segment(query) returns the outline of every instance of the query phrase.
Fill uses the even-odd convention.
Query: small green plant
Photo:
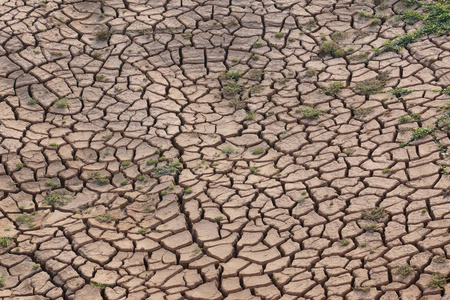
[[[213,161],[212,166],[218,166],[219,164],[219,162],[214,162]]]
[[[130,161],[123,161],[122,164],[123,167],[129,166],[131,163]]]
[[[251,174],[252,173],[256,173],[260,171],[259,169],[254,167],[250,167]]]
[[[91,282],[90,284],[95,287],[102,289],[105,289],[107,286],[103,284],[94,282]]]
[[[355,116],[359,117],[363,117],[368,115],[373,112],[373,108],[365,108],[361,107],[355,108],[351,106],[350,108],[353,112]]]
[[[374,232],[379,230],[379,228],[377,224],[375,223],[371,223],[373,224],[367,224],[369,225],[362,226],[362,229],[367,232]]]
[[[243,85],[235,81],[234,81],[231,80],[226,82],[223,88],[223,91],[224,95],[229,96],[233,96],[237,95],[243,91]]]
[[[192,193],[193,192],[192,188],[188,188],[184,190],[184,194],[188,194],[187,195]]]
[[[336,97],[338,93],[342,90],[343,86],[344,85],[340,82],[334,82],[327,88],[322,91],[326,94],[326,95]]]
[[[258,40],[253,43],[253,47],[258,48],[262,47],[262,43]]]
[[[244,119],[249,120],[254,120],[256,117],[256,113],[253,111],[248,111],[247,114],[246,118]]]
[[[433,276],[427,284],[428,287],[432,289],[443,289],[447,282],[447,278],[446,275],[438,273],[434,273]]]
[[[7,246],[8,248],[12,239],[12,237],[8,236],[0,236],[0,244],[1,246],[6,248]]]
[[[222,216],[218,216],[213,219],[217,222],[219,222],[224,219],[223,218]]]
[[[405,89],[398,87],[395,88],[387,91],[387,93],[389,93],[394,95],[398,98],[400,98],[402,96],[410,94],[414,92],[415,92],[415,90],[411,90]]]
[[[361,214],[362,218],[366,220],[375,221],[379,220],[385,217],[386,215],[384,208],[380,207],[375,207],[375,208],[362,211]]]
[[[140,175],[137,179],[138,181],[143,182],[148,182],[148,180],[146,176],[144,175]]]
[[[233,148],[231,145],[229,145],[221,149],[222,153],[224,153],[227,157],[235,152],[234,146]]]
[[[253,155],[259,155],[265,152],[264,151],[262,148],[255,148],[252,152]]]
[[[39,100],[33,98],[29,98],[28,103],[28,105],[34,105],[39,103]]]
[[[259,81],[262,77],[264,74],[263,70],[257,69],[253,69],[248,72],[248,74],[249,78],[253,80],[257,80]]]
[[[297,200],[297,202],[296,200],[297,204],[301,204],[305,202],[306,200],[306,198],[301,198]]]
[[[147,232],[147,228],[141,228],[137,231],[139,232],[137,233],[144,234]]]
[[[165,165],[161,166],[155,168],[154,173],[157,177],[165,175],[171,175],[176,172],[178,171],[178,167],[181,166],[181,162],[177,159],[173,159],[171,162],[167,162]]]
[[[253,61],[255,61],[259,60],[259,56],[257,55],[253,55],[252,58]]]
[[[296,114],[297,113],[301,114],[300,118],[303,119],[312,120],[317,119],[325,113],[325,111],[314,107],[310,107],[312,108],[300,108],[296,110]]]
[[[112,31],[106,26],[101,26],[103,27],[99,28],[95,34],[97,40],[100,41],[107,41],[110,37],[112,35]]]
[[[412,24],[421,21],[420,28],[410,32],[399,35],[396,39],[387,41],[379,48],[375,52],[372,57],[376,56],[387,51],[397,51],[414,42],[420,37],[432,34],[438,35],[447,34],[450,30],[450,18],[448,17],[450,13],[450,6],[448,1],[426,1],[406,0],[405,6],[416,5],[421,9],[417,9],[400,12],[400,18],[404,20],[408,24]],[[379,17],[384,17],[380,15]]]
[[[53,142],[48,144],[50,145],[48,146],[52,147],[56,147],[59,145],[55,142]]]
[[[445,257],[438,255],[439,256],[435,256],[432,261],[435,263],[441,264],[447,262],[447,259]]]
[[[445,88],[440,91],[440,94],[450,95],[450,86]],[[450,104],[446,104],[449,105],[450,107]]]
[[[194,249],[193,252],[195,254],[200,254],[202,252],[202,248],[198,247]]]
[[[66,96],[65,98],[59,99],[61,98],[56,98],[58,99],[54,100],[54,104],[55,104],[57,108],[65,108],[69,106],[69,102]]]
[[[21,215],[16,218],[16,222],[19,224],[25,224],[30,228],[34,227],[35,224],[34,223],[35,217],[34,219],[34,214],[26,214],[26,213]]]
[[[381,24],[382,20],[377,18],[373,18],[369,23],[369,26],[376,26]]]
[[[96,220],[101,223],[108,223],[115,222],[116,220],[114,216],[109,212],[106,212],[96,217]]]
[[[92,53],[92,57],[95,59],[97,59],[101,57],[102,55],[102,53],[98,51],[96,51]]]
[[[225,71],[225,75],[224,73],[226,79],[231,80],[231,79],[236,80],[242,75],[242,71],[238,69],[236,70],[229,70]]]
[[[154,159],[148,159],[146,162],[146,163],[148,166],[152,165],[156,165],[158,164],[158,160]]]
[[[356,83],[355,88],[355,92],[360,95],[363,95],[367,96],[371,95],[376,94],[382,91],[384,88],[388,79],[388,75],[385,73],[381,73],[376,77],[371,79],[367,79],[363,81]]]
[[[356,291],[365,292],[369,292],[371,288],[370,286],[355,286],[353,289]]]
[[[58,182],[51,180],[47,180],[45,183],[46,186],[51,187],[56,187],[58,186]]]
[[[2,275],[0,277],[0,288],[4,286],[4,282],[6,278],[6,276]]]
[[[20,169],[19,170],[23,168],[24,166],[22,162],[18,162],[17,164],[16,162],[16,168]]]
[[[233,58],[230,60],[234,63],[238,63],[239,61],[239,59],[237,58]]]
[[[391,169],[389,168],[385,168],[387,169],[383,169],[382,172],[383,174],[387,174],[391,172]]]
[[[32,270],[36,270],[40,268],[40,265],[38,264],[33,264],[32,269]]]
[[[70,201],[71,201],[73,197],[66,195],[58,193],[49,193],[45,195],[43,200],[42,201],[43,204],[45,205],[49,205],[53,207],[60,207],[65,205]]]
[[[316,70],[311,68],[310,68],[306,71],[306,76],[308,77],[312,77],[316,75]]]
[[[278,33],[275,33],[275,37],[280,39],[284,37],[284,33],[280,32],[276,32]]]
[[[409,145],[410,143],[414,141],[425,137],[429,135],[432,135],[434,131],[435,130],[427,127],[419,127],[421,128],[412,129],[413,132],[411,137],[410,140],[404,143],[400,144],[401,147]]]
[[[402,278],[406,278],[412,274],[415,270],[416,269],[412,266],[408,264],[404,264],[399,266],[394,269],[394,273],[398,275]]]
[[[126,180],[122,180],[120,183],[121,186],[124,186],[128,184],[128,181]]]
[[[399,122],[402,123],[407,123],[412,122],[413,118],[411,116],[407,115],[403,116],[402,116],[398,118]]]
[[[319,45],[319,55],[326,55],[328,54],[336,58],[344,56],[346,54],[345,52],[336,42],[332,41],[326,41]]]
[[[105,75],[101,74],[97,74],[96,77],[96,79],[100,81],[104,79],[105,77]]]
[[[340,240],[339,243],[341,246],[348,246],[350,243],[350,241],[348,240]]]
[[[89,175],[90,177],[90,178],[94,179],[98,185],[102,186],[103,185],[107,185],[109,182],[109,180],[107,176],[100,176],[99,172],[93,172]]]

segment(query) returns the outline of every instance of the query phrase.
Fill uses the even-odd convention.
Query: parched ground
[[[0,0],[0,299],[155,299],[260,299],[445,299],[450,290],[447,278],[450,274],[450,216],[449,135],[444,114],[450,109],[450,96],[441,90],[450,85],[450,42],[447,35],[424,37],[404,49],[372,57],[373,50],[398,35],[419,28],[421,24],[407,25],[395,15],[406,9],[402,1],[334,0],[179,0],[27,1]]]

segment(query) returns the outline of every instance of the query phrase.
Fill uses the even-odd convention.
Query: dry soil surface
[[[404,9],[403,1],[336,0],[181,0],[27,1],[0,0],[0,299],[111,299],[239,299],[404,299],[441,299],[450,290],[445,278],[450,274],[450,192],[449,159],[445,152],[450,143],[447,131],[437,131],[403,147],[399,144],[411,138],[411,128],[430,127],[445,112],[450,96],[438,92],[450,84],[450,43],[447,35],[425,37],[398,52],[386,52],[366,62],[375,47],[421,25],[407,25],[394,16]],[[372,95],[361,95],[361,84],[380,84]],[[410,90],[402,95],[387,92],[396,87]],[[326,89],[336,82],[342,83],[335,92]],[[331,54],[323,46],[335,47]]]

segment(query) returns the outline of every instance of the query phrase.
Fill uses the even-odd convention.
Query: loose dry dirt
[[[443,150],[450,146],[449,134],[443,130],[401,148],[400,143],[411,138],[411,128],[431,126],[450,99],[439,91],[450,84],[450,43],[447,36],[425,37],[397,53],[387,52],[366,62],[372,50],[396,35],[418,27],[393,17],[405,8],[401,1],[332,0],[226,1],[182,0],[26,1],[0,0],[0,286],[0,299],[172,299],[284,299],[442,299],[450,290],[445,278],[450,275],[450,234],[450,177],[445,167],[450,161]],[[384,85],[377,93],[367,96],[357,94],[357,84],[385,73]],[[334,40],[339,50],[331,55],[320,51],[320,44]],[[362,9],[371,15],[386,13],[390,17],[377,21],[359,14]],[[415,91],[401,96],[386,92],[396,87]],[[322,91],[339,81],[343,88],[335,93]]]

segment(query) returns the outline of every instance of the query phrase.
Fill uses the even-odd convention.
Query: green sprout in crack
[[[298,108],[295,112],[301,114],[300,118],[303,119],[312,120],[317,119],[325,113],[325,111],[314,107],[309,107],[311,108]]]
[[[448,0],[436,1],[428,1],[406,0],[405,4],[406,6],[415,5],[422,9],[418,10],[410,10],[401,12],[399,17],[407,24],[413,24],[421,20],[421,27],[417,30],[399,35],[396,39],[387,41],[379,48],[375,49],[375,52],[368,60],[384,52],[390,51],[394,51],[396,52],[410,44],[417,41],[421,37],[433,34],[438,36],[440,35],[447,34],[450,30],[450,3]]]
[[[388,79],[388,75],[385,73],[381,73],[376,77],[371,79],[367,79],[363,81],[356,83],[355,88],[355,92],[360,95],[364,95],[367,96],[379,93],[383,90],[385,86]]]
[[[433,276],[427,284],[428,287],[432,289],[443,289],[443,288],[447,283],[447,279],[446,275],[437,273],[434,273]]]
[[[308,77],[312,77],[316,75],[316,70],[311,68],[310,68],[306,71],[305,75]]]
[[[230,79],[237,80],[242,75],[242,71],[240,70],[226,70],[224,74],[225,79],[232,80]]]
[[[69,106],[69,101],[66,96],[65,98],[56,98],[58,99],[54,100],[54,104],[55,104],[57,108],[65,108]]]
[[[34,213],[32,214],[27,214],[25,213],[16,218],[16,222],[19,224],[25,224],[30,228],[34,227]]]
[[[101,223],[108,223],[115,222],[116,220],[114,216],[109,212],[106,212],[96,217],[96,220]]]
[[[58,186],[58,182],[51,180],[47,180],[45,183],[46,186],[51,187],[56,187]]]
[[[234,81],[231,80],[226,82],[223,88],[223,91],[224,95],[229,96],[233,96],[237,95],[242,92],[244,88],[243,85],[235,81]]]
[[[344,56],[346,53],[346,51],[339,46],[336,42],[332,41],[326,41],[319,45],[319,55],[326,55],[328,54],[336,58]]]
[[[356,286],[353,288],[355,291],[368,292],[369,292],[371,288],[370,286]]]
[[[74,198],[71,196],[66,195],[58,193],[49,193],[45,195],[43,200],[42,201],[43,204],[45,205],[49,205],[53,207],[60,207],[65,205]]]
[[[260,169],[259,169],[255,167],[250,167],[251,174],[252,173],[256,173],[260,172]]]
[[[338,93],[342,90],[343,86],[344,85],[340,82],[334,82],[327,88],[322,91],[326,94],[326,95],[336,97]]]
[[[233,146],[229,145],[221,149],[222,153],[224,153],[227,157],[232,154],[235,153],[235,150]]]
[[[9,247],[10,243],[13,238],[14,237],[6,236],[0,236],[0,245],[5,248],[8,247]]]
[[[362,211],[361,214],[363,219],[373,221],[377,221],[385,217],[386,215],[385,209],[381,207],[375,207],[375,208]]]
[[[101,186],[109,184],[109,178],[106,176],[102,176],[98,173],[100,172],[94,172],[90,174],[90,178],[94,179],[96,181],[97,185]]]
[[[252,152],[253,155],[259,155],[265,152],[264,151],[262,148],[255,148]]]
[[[245,120],[254,120],[256,117],[256,113],[253,111],[248,111]]]
[[[398,275],[398,276],[402,278],[406,278],[410,276],[410,275],[414,273],[415,269],[414,267],[408,264],[404,264],[399,266],[394,269],[394,273]]]
[[[181,162],[177,159],[175,159],[170,162],[167,162],[165,165],[156,167],[154,170],[154,173],[157,177],[167,175],[171,175],[178,171],[179,166],[181,166]]]
[[[350,243],[350,241],[348,240],[340,240],[339,243],[341,246],[348,246]]]
[[[107,286],[103,284],[94,282],[91,282],[90,284],[95,287],[97,287],[101,289],[105,289]]]
[[[110,37],[112,35],[112,31],[106,26],[104,26],[98,30],[95,34],[97,40],[100,41],[107,41]]]
[[[398,87],[395,88],[387,91],[387,93],[389,93],[394,95],[398,98],[400,98],[402,96],[410,94],[414,92],[415,92],[415,90],[411,90],[405,89]]]
[[[379,230],[380,229],[376,223],[371,223],[373,224],[367,224],[369,225],[362,226],[362,229],[367,232],[374,232]]]

